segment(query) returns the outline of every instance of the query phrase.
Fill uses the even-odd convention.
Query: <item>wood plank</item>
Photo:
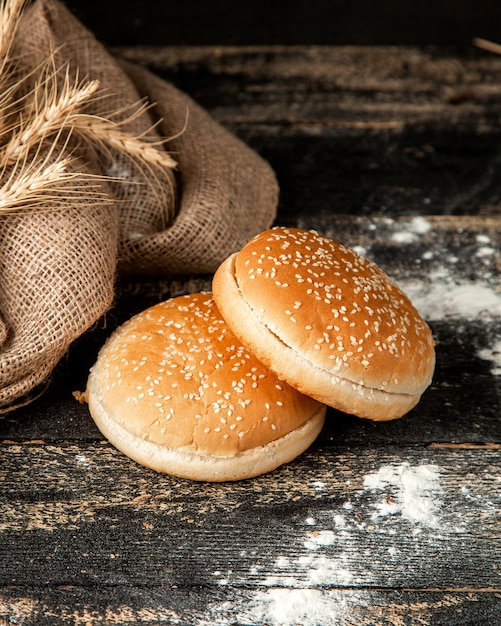
[[[441,48],[361,47],[346,46],[152,47],[117,48],[118,54],[144,64],[191,95],[218,120],[260,152],[274,166],[282,191],[279,215],[296,215],[321,208],[326,211],[369,215],[420,214],[425,213],[486,214],[500,211],[501,186],[499,180],[501,133],[497,120],[500,89],[501,57],[483,53],[479,56]]]
[[[501,56],[470,51],[462,53],[454,48],[423,47],[293,46],[188,46],[133,46],[113,49],[114,54],[145,66],[191,95],[219,121],[234,128],[245,126],[283,127],[317,136],[322,132],[340,139],[357,137],[359,150],[367,144],[372,130],[387,136],[409,135],[413,130],[453,130],[456,135],[455,148],[460,149],[468,131],[478,134],[477,152],[481,151],[492,132],[499,138],[495,115],[501,88],[499,81]],[[408,146],[407,155],[416,162],[432,159],[431,145],[423,151]]]
[[[212,98],[209,103],[212,107],[219,102],[224,106],[237,98],[239,102],[253,104],[264,102],[267,96],[274,100],[274,93],[288,94],[287,100],[308,104],[300,96],[313,95],[312,107],[321,102],[327,92],[332,92],[336,102],[352,93],[365,105],[383,104],[382,113],[388,109],[383,105],[391,100],[402,102],[428,104],[466,104],[474,102],[487,104],[489,97],[499,93],[499,85],[495,77],[501,63],[501,56],[471,48],[467,49],[450,46],[414,45],[408,46],[306,45],[283,45],[270,43],[262,45],[166,45],[144,45],[116,46],[110,49],[113,53],[149,67],[159,73],[184,80],[195,87],[197,74],[201,88],[210,79],[216,88],[225,81],[229,84],[221,98]],[[470,98],[461,103],[446,97],[452,88],[463,89],[475,88]],[[232,77],[248,84],[250,88],[242,92],[236,83],[229,82]],[[290,110],[289,115],[299,115],[302,109]],[[278,111],[272,111],[271,121],[276,121]],[[366,96],[373,96],[380,99],[372,101]]]
[[[13,623],[23,626],[94,626],[110,624],[151,626],[161,624],[183,624],[187,626],[236,626],[254,624],[273,626],[292,626],[299,623],[320,626],[373,626],[378,623],[393,626],[422,626],[430,623],[436,626],[456,626],[460,623],[478,626],[492,626],[501,620],[500,595],[496,592],[462,591],[396,591],[387,593],[376,590],[351,590],[270,588],[264,590],[242,589],[221,585],[212,589],[145,587],[112,588],[104,590],[74,587],[54,589],[7,589],[0,591],[0,625]]]
[[[461,448],[379,447],[326,448],[317,444],[295,462],[258,479],[223,485],[200,484],[160,475],[135,464],[106,444],[33,445],[2,445],[0,585],[44,586],[72,585],[137,586],[177,585],[182,587],[228,585],[249,588],[285,587],[304,588],[431,589],[500,589],[501,536],[500,447],[465,449]]]

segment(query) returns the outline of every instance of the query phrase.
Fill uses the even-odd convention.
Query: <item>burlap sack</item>
[[[40,82],[40,72],[47,72],[47,58],[57,74],[61,68],[75,80],[100,80],[98,96],[86,104],[84,113],[92,118],[108,118],[120,123],[121,131],[148,141],[177,135],[188,122],[183,133],[167,145],[178,162],[177,170],[142,162],[125,141],[122,149],[80,134],[62,136],[72,150],[72,167],[81,177],[68,202],[68,196],[51,194],[44,206],[0,214],[0,413],[30,399],[66,352],[71,342],[89,328],[112,304],[116,273],[163,277],[212,272],[226,256],[243,245],[255,233],[269,226],[275,217],[278,189],[272,169],[254,152],[218,124],[184,93],[139,67],[119,62],[56,0],[38,0],[22,15],[12,50],[22,82],[21,92],[26,93]],[[137,108],[141,97],[158,104],[147,112]],[[0,197],[7,172],[0,170]],[[59,89],[59,82],[48,80],[47,88]],[[162,117],[161,125],[151,132],[151,125]],[[32,158],[41,158],[41,152],[35,151]],[[106,176],[97,181],[91,175]],[[98,184],[99,196],[93,195]]]
[[[278,197],[277,183],[272,169],[247,146],[211,119],[206,112],[173,86],[140,67],[121,63],[142,95],[158,103],[154,111],[164,119],[160,127],[164,136],[173,136],[183,125],[189,110],[187,130],[167,144],[179,163],[179,181],[181,193],[177,215],[170,228],[138,239],[127,237],[127,233],[121,233],[119,267],[123,272],[134,273],[139,268],[150,274],[213,272],[230,253],[239,249],[256,233],[270,226],[274,218]],[[142,208],[136,207],[139,216]]]
[[[109,235],[118,232],[118,215],[114,207],[75,202],[75,208],[53,206],[50,211],[22,213],[0,219],[0,308],[4,329],[0,350],[0,409],[9,409],[28,400],[26,396],[46,381],[71,342],[87,329],[112,303],[117,247]]]

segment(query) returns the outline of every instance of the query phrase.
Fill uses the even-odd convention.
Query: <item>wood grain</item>
[[[501,57],[490,54],[459,51],[442,47],[346,46],[230,46],[168,47],[142,46],[116,49],[119,54],[149,67],[193,96],[219,120],[265,156],[274,167],[282,187],[280,216],[298,215],[322,209],[330,213],[383,214],[499,214],[500,131],[498,121],[501,84]]]
[[[104,592],[99,589],[72,587],[47,590],[42,588],[25,593],[18,589],[0,591],[0,624],[36,624],[40,626],[61,626],[136,625],[146,626],[180,624],[191,626],[263,625],[277,623],[277,616],[284,615],[284,604],[290,607],[289,615],[297,614],[300,624],[322,624],[326,626],[422,626],[427,623],[436,626],[448,624],[478,626],[492,626],[500,621],[500,593],[485,591],[413,591],[405,590],[389,592],[358,590],[317,589],[301,591],[280,588],[260,590],[235,588],[223,585],[218,588],[205,589],[170,587],[114,587]],[[287,620],[281,623],[293,625],[294,621]]]
[[[210,586],[224,581],[232,586],[314,588],[319,587],[477,589],[500,589],[501,535],[499,450],[486,449],[460,450],[406,447],[325,447],[317,444],[297,461],[265,477],[235,484],[212,485],[194,483],[156,474],[133,463],[108,445],[49,445],[42,443],[3,445],[2,542],[0,549],[0,585],[127,585]],[[417,469],[434,471],[437,475],[427,491],[411,493],[419,506],[430,507],[427,513],[411,510],[399,475],[412,481]],[[371,488],[368,477],[389,468],[396,473],[383,488]],[[382,511],[392,501],[391,513]]]
[[[0,419],[0,624],[35,626],[122,624],[385,626],[493,626],[501,622],[501,420],[501,382],[498,351],[501,340],[501,150],[499,125],[501,58],[476,51],[439,48],[288,46],[127,47],[115,50],[170,79],[270,161],[278,175],[281,193],[277,224],[316,229],[355,248],[376,262],[422,306],[436,339],[437,367],[432,385],[412,412],[398,421],[378,424],[329,410],[323,433],[303,456],[267,476],[234,484],[212,485],[179,480],[140,467],[107,444],[72,392],[83,388],[100,346],[116,326],[141,309],[169,297],[211,288],[211,276],[185,276],[173,281],[118,282],[115,307],[72,346],[38,401]]]

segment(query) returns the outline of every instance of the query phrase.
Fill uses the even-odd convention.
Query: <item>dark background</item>
[[[201,45],[205,44],[238,45],[252,44],[411,45],[468,45],[475,36],[501,43],[501,0],[365,0],[247,0],[243,2],[228,0],[142,0],[131,2],[120,0],[66,0],[66,4],[83,23],[104,43],[111,45]]]

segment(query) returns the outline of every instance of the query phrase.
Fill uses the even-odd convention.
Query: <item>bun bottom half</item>
[[[261,319],[258,312],[249,305],[239,287],[235,272],[236,253],[226,259],[215,274],[212,287],[215,300],[228,325],[241,342],[267,367],[298,391],[340,411],[376,421],[385,421],[398,418],[408,412],[419,402],[422,393],[414,394],[388,392],[353,381],[333,373],[309,360],[275,334]]]
[[[108,441],[120,451],[135,461],[156,471],[191,480],[214,482],[236,481],[254,477],[271,471],[291,461],[306,450],[314,441],[322,429],[325,420],[326,406],[321,405],[311,417],[299,427],[285,435],[264,445],[239,452],[231,456],[215,456],[198,454],[190,448],[172,448],[143,439],[128,432],[107,414],[99,400],[98,394],[93,393],[92,384],[88,388],[88,399],[89,409],[98,428]]]

